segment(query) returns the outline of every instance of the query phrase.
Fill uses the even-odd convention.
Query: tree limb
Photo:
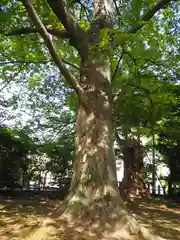
[[[159,2],[155,4],[151,10],[144,14],[140,21],[146,22],[150,20],[155,14],[156,13],[161,9],[165,8],[172,0],[159,0],[161,1],[157,1]],[[128,33],[134,34],[135,33],[142,28],[145,24],[146,23],[139,23],[141,24],[137,25],[128,31]],[[118,69],[119,63],[120,60],[121,62],[121,58],[120,56],[118,63],[116,67],[115,73],[115,75]],[[124,43],[127,39],[126,39],[122,42]],[[113,80],[115,76],[113,73]],[[127,52],[125,53],[129,55],[129,53]],[[132,36],[128,37],[128,40],[130,37]],[[115,0],[112,1],[116,2]],[[133,61],[135,60],[133,59],[132,59]]]
[[[12,31],[8,33],[3,34],[6,36],[13,36],[24,35],[34,33],[39,33],[39,29],[37,28],[33,28],[28,27],[24,28],[18,29]],[[69,38],[69,35],[66,30],[62,30],[55,28],[46,27],[46,31],[52,35],[65,39],[65,38]]]
[[[153,6],[151,10],[150,10],[146,13],[144,14],[140,20],[141,21],[146,22],[150,20],[159,10],[164,8],[173,0],[161,0],[159,1]],[[138,25],[134,27],[129,31],[127,32],[134,34],[132,33],[136,33],[139,30],[146,24],[143,23],[142,23],[138,24]]]
[[[117,64],[114,72],[111,79],[111,84],[115,79],[115,77],[119,67],[121,61],[123,57],[124,51],[122,51],[122,53],[118,60],[118,63]]]
[[[54,61],[52,60],[41,60],[37,61],[33,60],[35,61],[31,60],[33,61],[29,60],[9,60],[7,61],[0,61],[0,65],[3,65],[16,64],[14,65],[18,64],[16,65],[21,64],[28,64],[26,65],[31,64],[44,64],[51,63]]]
[[[22,0],[23,4],[25,7],[27,11],[30,18],[34,24],[37,29],[39,29],[39,32],[43,39],[55,63],[66,80],[73,88],[76,92],[82,104],[84,103],[84,91],[82,87],[81,87],[79,83],[76,79],[72,77],[68,70],[65,66],[61,58],[57,53],[54,45],[46,29],[36,12],[30,1],[31,0]]]
[[[88,47],[87,34],[78,24],[73,18],[71,14],[66,9],[62,0],[47,0],[48,3],[52,10],[63,25],[67,32],[68,32],[71,39],[72,44],[78,51],[81,56],[81,57],[85,58],[88,52]]]
[[[113,4],[114,3],[117,14],[118,20],[118,25],[120,29],[122,22],[121,15],[118,5],[117,7],[117,3],[116,0],[113,0]]]
[[[161,9],[165,8],[169,3],[173,1],[174,0],[159,0],[152,8],[152,9],[148,11],[148,12],[144,14],[140,20],[140,22],[147,22]],[[135,33],[142,28],[145,24],[146,23],[142,23],[138,24],[130,29],[127,33],[131,33],[129,34],[131,35],[126,38],[126,40],[125,38],[121,44],[122,44],[123,47],[123,45],[127,40],[131,38],[132,35],[131,34],[134,34]],[[127,52],[126,54],[128,54]]]

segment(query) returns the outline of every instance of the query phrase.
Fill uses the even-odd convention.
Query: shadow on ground
[[[55,207],[60,205],[60,201],[54,200],[50,200],[42,198],[36,199],[29,199],[31,200],[26,199],[22,200],[18,199],[13,199],[9,198],[7,199],[0,199],[0,240],[14,240],[19,239],[17,240],[24,239],[30,235],[39,228],[41,227],[41,224],[45,217],[47,217],[49,213],[51,213]]]
[[[62,227],[62,222],[57,219],[59,218],[55,215],[48,215],[56,209],[62,202],[57,200],[39,199],[27,199],[23,200],[17,199],[16,200],[10,199],[0,199],[0,240],[19,240],[29,238],[33,233],[42,228],[42,221],[49,216],[50,222],[45,225],[44,229],[48,230],[48,235],[46,239],[50,240],[61,239],[67,239],[60,236]],[[155,204],[148,203],[139,203],[137,204],[129,204],[128,206],[129,210],[133,213],[140,222],[147,227],[152,227],[157,235],[161,235],[160,236],[170,240],[180,240],[180,209],[169,209],[163,205],[160,206]],[[69,235],[69,239],[71,239],[71,235],[77,234],[77,239],[73,235],[73,239],[81,240],[84,239],[88,240],[91,239],[95,239],[94,236],[88,237],[83,236],[79,237],[78,232],[80,225],[76,227],[77,232],[73,231],[68,227],[66,236]],[[96,237],[97,240],[97,234]]]
[[[178,208],[167,208],[166,204],[161,205],[157,205],[152,203],[140,203],[136,205],[132,204],[129,204],[128,207],[132,213],[134,213],[137,219],[146,226],[149,227],[149,226],[153,228],[156,233],[162,237],[167,239],[170,240],[180,240],[180,207]]]
[[[180,240],[180,208],[173,209],[169,209],[164,205],[155,205],[157,204],[139,202],[135,204],[128,204],[128,209],[137,220],[144,226],[148,229],[152,229],[154,234],[163,238],[170,240]],[[94,228],[90,225],[92,230],[89,235],[88,228],[88,224],[84,222],[76,222],[76,225],[72,224],[72,227],[68,227],[65,232],[63,230],[63,235],[62,237],[63,222],[59,220],[55,213],[51,222],[45,226],[50,229],[46,232],[48,232],[47,239],[54,240],[60,239],[87,240],[101,239],[101,235],[99,229]],[[115,223],[109,230],[109,232],[114,232]],[[132,238],[122,237],[123,240],[126,239],[130,240],[131,239],[137,239],[132,237]],[[117,239],[116,237],[111,239]],[[151,240],[155,240],[154,238]],[[82,231],[83,228],[83,233]]]

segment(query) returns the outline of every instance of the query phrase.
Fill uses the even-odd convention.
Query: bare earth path
[[[51,213],[56,211],[57,208],[61,202],[57,200],[39,199],[30,200],[26,200],[0,199],[0,240],[21,240],[26,239],[37,240],[37,234],[39,236],[38,240],[45,240],[40,237],[46,235],[46,239],[48,240],[63,239],[63,236],[60,236],[61,226],[57,219]],[[143,203],[141,202],[135,205],[133,204],[129,204],[128,207],[131,211],[138,219],[144,225],[148,227],[152,227],[157,234],[162,237],[171,240],[180,240],[180,207],[175,209],[170,209],[163,205],[158,205],[147,203]],[[85,236],[80,239],[78,235],[78,225],[77,227],[77,240],[85,239],[88,240],[95,238]],[[71,229],[68,229],[69,237],[71,236]],[[36,239],[33,238],[35,232]]]

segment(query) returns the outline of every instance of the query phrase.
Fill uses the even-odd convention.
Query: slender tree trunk
[[[41,175],[41,171],[39,171],[38,178],[38,191],[42,190],[41,189],[41,184],[42,180],[41,177],[42,179]]]
[[[43,191],[45,191],[46,187],[47,178],[48,172],[47,170],[43,178]]]
[[[170,171],[168,179],[168,197],[171,198],[173,194],[172,183],[172,170],[173,168],[172,163],[173,159],[169,160]]]
[[[156,166],[155,151],[155,137],[153,134],[152,139],[152,194],[154,197],[156,190],[156,173],[155,175],[156,171]]]

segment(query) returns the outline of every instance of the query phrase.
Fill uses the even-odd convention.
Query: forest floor
[[[17,240],[26,239],[39,229],[42,227],[42,223],[47,216],[51,217],[50,213],[54,211],[61,203],[61,201],[55,200],[51,200],[42,198],[34,199],[26,199],[22,200],[18,199],[0,199],[0,240]],[[180,206],[171,206],[167,207],[167,205],[161,201],[152,201],[148,203],[144,202],[139,202],[135,204],[128,204],[128,208],[138,219],[143,225],[149,227],[153,228],[156,233],[160,236],[167,239],[172,240],[180,240]],[[48,240],[55,239],[52,235],[52,238],[48,236]],[[53,236],[57,234],[54,232]],[[54,231],[56,230],[54,227]]]

